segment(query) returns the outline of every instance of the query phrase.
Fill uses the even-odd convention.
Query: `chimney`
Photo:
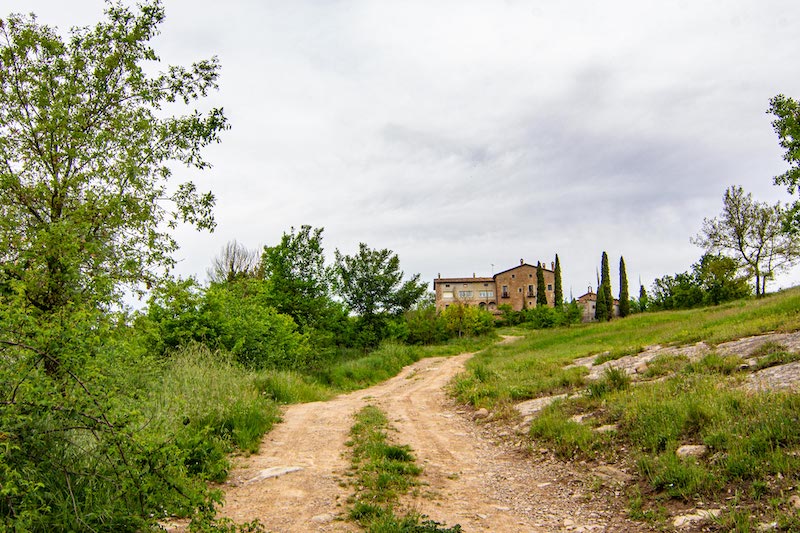
[[[554,270],[555,268],[555,262],[552,262],[551,260],[551,270]]]
[[[473,278],[476,278],[476,274],[477,273],[473,272]]]
[[[441,279],[441,273],[438,273],[438,278]]]
[[[520,261],[520,265],[524,264],[524,261],[521,257]]]

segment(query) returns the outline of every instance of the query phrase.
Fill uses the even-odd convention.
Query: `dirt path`
[[[372,388],[344,395],[327,402],[287,406],[282,423],[266,436],[259,454],[242,460],[230,477],[223,514],[241,522],[258,519],[273,532],[359,531],[354,525],[344,520],[351,488],[346,485],[349,462],[346,443],[354,412],[371,402],[384,410],[398,434],[392,436],[399,443],[410,445],[424,471],[418,496],[407,500],[408,506],[448,526],[460,524],[464,531],[520,532],[537,531],[638,531],[642,525],[624,519],[617,504],[597,492],[584,464],[573,468],[549,459],[548,454],[526,453],[510,439],[496,439],[450,401],[442,388],[460,371],[471,353],[454,357],[425,359],[404,369],[398,376]]]

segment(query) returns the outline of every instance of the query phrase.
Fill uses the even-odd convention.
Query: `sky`
[[[153,44],[162,61],[159,70],[217,55],[221,63],[220,88],[199,106],[223,106],[232,128],[204,152],[213,168],[199,173],[178,168],[174,177],[190,179],[217,196],[215,233],[180,228],[177,274],[204,279],[212,258],[232,239],[252,249],[279,243],[282,233],[305,224],[322,228],[326,255],[356,253],[360,242],[397,252],[403,270],[430,282],[436,277],[490,276],[524,262],[549,264],[559,254],[566,296],[579,296],[595,285],[602,251],[609,253],[613,290],[618,293],[618,257],[624,256],[632,295],[661,276],[689,270],[704,252],[690,242],[706,218],[720,215],[725,188],[739,184],[757,200],[772,203],[793,199],[772,178],[788,169],[767,111],[770,98],[780,93],[799,99],[800,2],[796,0],[607,0],[538,1],[324,0],[165,0],[166,20]],[[0,14],[34,12],[41,22],[63,30],[100,21],[105,4],[100,0],[4,0]],[[800,266],[768,285],[769,290],[800,284]]]

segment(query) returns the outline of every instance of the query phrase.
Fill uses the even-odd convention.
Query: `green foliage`
[[[445,341],[451,336],[447,330],[445,320],[441,318],[433,303],[426,303],[425,305],[419,306],[405,313],[405,322],[408,329],[406,341],[411,344],[422,344],[426,345]]]
[[[597,293],[597,298],[595,312],[595,318],[599,321],[607,321],[613,319],[614,305],[613,296],[611,290],[610,272],[609,267],[608,256],[604,250],[601,259],[601,278]]]
[[[562,306],[564,302],[562,280],[562,276],[560,260],[557,253],[555,257],[554,278],[554,306],[557,310]]]
[[[770,107],[768,111],[776,117],[772,123],[779,140],[780,146],[786,150],[783,158],[789,165],[789,170],[774,178],[775,184],[785,186],[790,194],[796,194],[800,191],[798,187],[800,183],[800,106],[796,100],[780,94],[770,99]],[[800,201],[796,201],[787,214],[786,219],[786,229],[794,233],[800,230]]]
[[[481,308],[458,304],[454,304],[447,307],[441,314],[445,329],[450,335],[458,337],[469,336],[478,336],[485,335],[494,330],[494,319],[491,313]]]
[[[410,280],[403,282],[404,273],[399,268],[399,257],[388,249],[376,250],[368,248],[366,244],[360,243],[358,253],[352,256],[342,254],[336,249],[335,280],[336,290],[350,311],[355,312],[359,317],[357,324],[357,344],[366,347],[377,346],[381,340],[387,336],[387,317],[401,314],[409,309],[422,297],[426,290],[426,285],[419,281],[419,274],[414,275]]]
[[[532,420],[529,433],[532,438],[544,441],[551,445],[557,457],[568,461],[578,455],[589,456],[595,451],[600,443],[600,438],[588,427],[569,418],[564,410],[564,403],[558,402],[549,406],[538,416]]]
[[[349,444],[352,450],[352,468],[355,476],[354,485],[358,488],[349,516],[371,533],[457,533],[461,531],[459,524],[450,528],[412,512],[399,517],[394,514],[399,498],[417,483],[415,478],[422,472],[408,446],[392,444],[387,436],[388,422],[384,413],[376,407],[368,405],[355,414],[355,422],[351,429]]]
[[[619,273],[620,278],[619,309],[619,317],[627,317],[630,313],[630,300],[627,275],[624,258],[620,256]]]
[[[589,397],[596,399],[606,396],[608,393],[627,389],[630,385],[631,380],[630,376],[626,374],[624,370],[609,365],[605,370],[601,379],[594,382],[589,383],[588,389]]]
[[[279,313],[269,305],[270,296],[265,285],[258,279],[244,278],[228,283],[214,284],[202,291],[193,280],[171,282],[156,290],[150,300],[147,315],[139,319],[139,324],[148,334],[149,344],[158,354],[184,346],[191,342],[200,342],[214,349],[222,349],[231,353],[241,363],[252,368],[302,369],[312,366],[315,361],[306,336],[299,333],[291,317]]]
[[[677,309],[685,309],[707,305],[718,305],[725,302],[750,296],[751,292],[746,276],[739,275],[739,265],[731,258],[722,255],[704,254],[698,262],[693,265],[691,271],[670,276],[665,276],[654,281],[653,298],[649,308],[662,310]]]
[[[537,282],[536,307],[545,307],[548,305],[546,291],[546,287],[543,270],[541,262],[537,262],[536,276]]]
[[[746,270],[749,277],[755,279],[755,296],[762,296],[765,292],[767,280],[771,279],[775,273],[789,268],[800,260],[800,242],[786,230],[785,223],[787,215],[780,203],[771,205],[753,200],[750,193],[745,194],[742,187],[732,186],[725,191],[723,202],[723,210],[718,218],[704,219],[702,231],[691,241],[709,252],[724,252],[732,255],[740,267]]]
[[[283,234],[280,244],[271,247],[265,245],[259,270],[260,276],[269,284],[270,302],[280,313],[290,315],[303,329],[324,327],[331,310],[335,305],[330,297],[331,279],[332,274],[325,264],[322,243],[323,228],[312,228],[308,225],[303,225],[298,232],[292,227],[289,233]]]
[[[639,297],[638,302],[639,312],[646,312],[649,308],[649,298],[646,290],[644,286],[640,285]]]
[[[163,74],[148,75],[157,56],[149,44],[165,16],[161,3],[154,1],[130,10],[120,4],[108,4],[105,20],[92,27],[72,28],[68,40],[30,16],[9,15],[0,25],[0,161],[0,284],[0,426],[2,430],[0,517],[1,528],[22,531],[145,530],[167,511],[191,516],[198,508],[212,508],[215,496],[191,480],[176,441],[149,432],[148,420],[138,408],[147,392],[139,378],[148,373],[150,360],[138,360],[141,353],[120,339],[128,330],[110,310],[121,308],[122,295],[128,290],[138,293],[157,282],[174,263],[176,244],[170,233],[180,221],[205,229],[213,229],[213,195],[198,193],[193,183],[170,184],[171,169],[178,163],[201,169],[208,166],[200,153],[228,127],[221,109],[170,117],[163,108],[193,103],[215,88],[219,67],[215,58],[187,67],[171,66]]]

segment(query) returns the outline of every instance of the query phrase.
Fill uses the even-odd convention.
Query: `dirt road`
[[[550,459],[546,453],[528,453],[514,443],[514,439],[501,439],[488,433],[448,399],[442,388],[460,371],[471,353],[454,357],[425,359],[404,369],[398,376],[377,386],[338,397],[330,401],[288,406],[281,423],[266,436],[259,454],[242,459],[231,476],[223,514],[241,522],[259,519],[272,532],[359,531],[356,526],[346,520],[347,498],[353,491],[347,486],[348,450],[346,443],[355,411],[370,403],[384,409],[396,433],[390,437],[398,443],[410,445],[423,470],[419,495],[404,502],[410,507],[449,527],[459,523],[465,532],[612,531],[639,531],[642,525],[627,521],[620,512],[621,502],[608,502],[608,494],[598,494],[584,465],[568,466]]]

